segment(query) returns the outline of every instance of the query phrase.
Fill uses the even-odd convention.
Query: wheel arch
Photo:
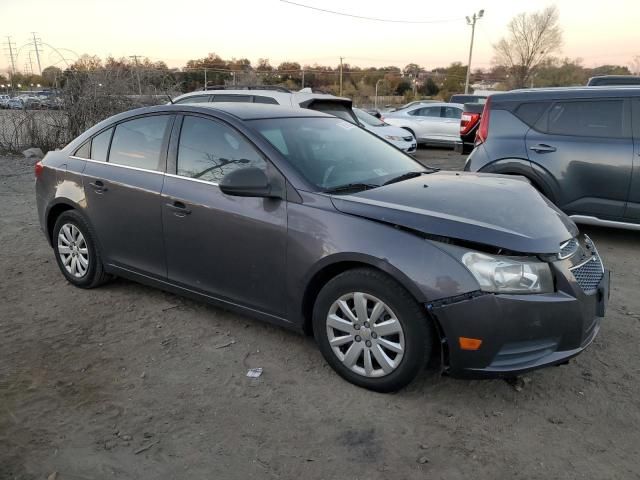
[[[303,331],[308,335],[312,335],[312,313],[316,298],[323,286],[333,278],[346,271],[358,268],[369,268],[380,272],[390,277],[407,290],[410,295],[419,302],[426,300],[414,282],[398,269],[384,260],[364,254],[338,254],[327,257],[319,262],[307,277],[301,301],[301,311],[303,323]]]
[[[526,160],[518,158],[507,158],[494,161],[485,165],[477,171],[481,173],[488,173],[508,175],[519,175],[525,177],[532,185],[535,188],[554,203],[556,202],[558,189],[557,185],[550,173],[538,165]]]
[[[81,206],[69,199],[65,198],[59,198],[47,208],[45,218],[46,232],[47,238],[51,246],[53,243],[53,230],[56,222],[60,215],[67,211],[73,210],[78,213],[93,231],[93,225],[87,217]]]

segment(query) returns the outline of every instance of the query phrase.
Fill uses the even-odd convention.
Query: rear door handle
[[[556,147],[551,146],[544,144],[539,144],[531,147],[530,146],[530,150],[534,151],[537,153],[549,153],[557,151]]]
[[[98,193],[106,192],[108,189],[101,180],[94,180],[96,181],[90,183],[89,185]]]
[[[170,209],[174,211],[174,215],[178,216],[179,217],[183,217],[190,214],[191,210],[187,208],[185,204],[179,201],[176,201],[172,202],[166,203],[166,206]]]

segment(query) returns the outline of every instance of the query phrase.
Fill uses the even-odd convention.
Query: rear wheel
[[[54,225],[52,241],[57,263],[61,271],[67,280],[75,286],[82,288],[93,288],[107,281],[110,277],[104,272],[100,253],[95,238],[87,223],[82,216],[72,209],[61,214]]]
[[[426,364],[432,348],[432,337],[428,319],[421,307],[403,287],[383,273],[370,269],[357,269],[342,273],[327,283],[317,297],[313,314],[314,335],[327,362],[345,379],[359,386],[381,392],[396,391],[411,382]]]

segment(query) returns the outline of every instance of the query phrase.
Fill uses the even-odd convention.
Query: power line
[[[331,14],[354,18],[362,20],[373,21],[388,23],[417,24],[423,24],[444,23],[449,22],[458,21],[462,18],[458,17],[445,19],[417,20],[386,19],[350,14],[349,13],[325,9],[308,5],[295,2],[288,0],[280,0],[281,2],[300,7]]]

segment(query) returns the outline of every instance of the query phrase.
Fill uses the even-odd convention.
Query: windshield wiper
[[[421,171],[411,171],[395,177],[383,183],[383,186],[399,182],[420,176],[424,174],[436,172],[434,171],[438,171],[434,169],[433,172]]]
[[[376,188],[381,186],[377,184],[361,183],[350,183],[346,184],[337,186],[324,190],[324,193],[338,193],[348,191],[355,191],[366,190]]]

